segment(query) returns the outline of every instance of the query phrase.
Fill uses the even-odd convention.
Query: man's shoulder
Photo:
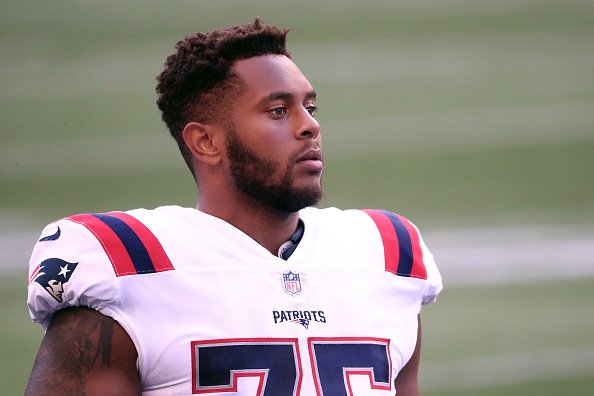
[[[76,224],[83,227],[74,227],[74,230],[80,230],[107,227],[114,229],[121,229],[126,226],[133,228],[136,224],[143,223],[158,223],[162,221],[174,222],[178,219],[186,218],[192,209],[172,205],[170,206],[162,206],[151,209],[138,208],[127,210],[119,210],[100,212],[77,213],[63,217],[48,224],[42,233],[42,240],[49,240],[57,237],[52,234],[44,236],[47,230],[62,228],[70,224]]]
[[[299,213],[301,217],[315,218],[324,219],[328,219],[347,218],[352,216],[356,216],[361,215],[362,211],[358,209],[343,209],[335,207],[318,208],[316,207],[309,207],[302,209]]]
[[[112,310],[119,300],[119,279],[132,275],[152,273],[172,270],[173,266],[161,242],[156,236],[152,224],[158,224],[160,220],[180,216],[179,212],[181,208],[157,208],[152,210],[142,209],[96,213],[86,213],[70,215],[51,223],[44,228],[33,250],[29,264],[28,304],[32,319],[46,327],[55,311],[66,307],[84,305],[101,311],[105,309]]]
[[[346,222],[346,223],[363,221],[364,222],[368,222],[381,216],[391,219],[396,218],[408,221],[407,218],[395,212],[382,209],[342,209],[334,207],[321,208],[309,207],[300,211],[300,217],[313,220],[335,222]]]
[[[57,268],[54,263],[69,262],[73,268],[78,262],[93,263],[113,270],[117,276],[125,275],[132,270],[132,264],[136,267],[154,257],[160,258],[163,254],[156,254],[163,250],[156,236],[154,231],[163,220],[179,218],[180,214],[175,215],[181,208],[164,207],[149,210],[145,209],[135,209],[127,211],[116,211],[96,213],[80,213],[64,217],[49,224],[44,228],[33,250],[30,263],[32,279],[36,277],[40,266],[44,266],[46,272],[51,265]],[[129,268],[122,271],[122,267]]]
[[[354,238],[360,241],[366,240],[373,237],[375,225],[370,217],[364,210],[354,209],[341,209],[334,207],[322,208],[306,208],[300,212],[300,218],[304,221],[306,229],[313,229],[320,238],[324,235],[332,240],[341,241],[350,240]]]

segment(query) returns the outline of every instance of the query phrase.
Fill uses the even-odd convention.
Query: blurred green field
[[[323,206],[387,208],[409,216],[424,230],[446,230],[451,226],[493,227],[514,222],[518,225],[594,225],[594,2],[585,0],[551,1],[388,0],[356,1],[261,1],[256,5],[240,1],[181,1],[176,3],[153,1],[56,2],[0,1],[0,249],[2,324],[0,328],[0,381],[3,395],[22,394],[42,331],[28,322],[25,301],[25,269],[30,251],[8,238],[21,233],[34,244],[36,234],[49,221],[72,213],[159,206],[163,204],[195,205],[197,191],[161,121],[155,105],[154,78],[176,41],[186,33],[251,21],[255,16],[292,29],[288,39],[293,55],[318,92],[327,167]],[[422,380],[427,395],[594,395],[594,362],[575,352],[594,348],[593,277],[566,279],[558,281],[447,287],[438,304],[424,310],[424,372]],[[441,370],[457,368],[470,363],[469,379],[459,373],[448,381],[439,376]],[[541,359],[556,351],[577,357],[556,362]],[[515,376],[492,363],[508,357]],[[473,371],[501,376],[501,381],[481,377]],[[533,365],[514,367],[524,358],[533,358]],[[504,262],[513,274],[514,256]]]

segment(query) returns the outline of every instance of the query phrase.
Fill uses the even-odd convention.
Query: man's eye
[[[286,113],[286,108],[282,107],[278,107],[268,110],[268,111],[272,116],[277,117],[281,117],[285,115]]]
[[[307,107],[306,108],[308,112],[309,112],[311,116],[314,116],[318,111],[318,107],[316,106],[309,106]]]

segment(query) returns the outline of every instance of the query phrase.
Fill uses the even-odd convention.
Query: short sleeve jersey
[[[395,395],[394,380],[415,349],[419,313],[422,305],[434,301],[442,287],[440,274],[416,227],[404,217],[387,211],[373,210],[304,209],[299,213],[305,228],[301,241],[287,261],[273,255],[251,238],[227,222],[194,209],[167,206],[151,210],[76,215],[56,221],[45,228],[32,254],[29,277],[28,306],[32,320],[47,328],[55,311],[71,306],[87,306],[115,319],[128,333],[138,352],[137,363],[144,395],[323,395],[338,396],[354,394]]]

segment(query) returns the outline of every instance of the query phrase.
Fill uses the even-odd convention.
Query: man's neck
[[[198,210],[219,218],[227,222],[243,232],[256,241],[274,255],[277,255],[281,245],[288,241],[297,228],[298,224],[299,216],[298,212],[285,212],[263,207],[259,204],[245,205],[241,205],[237,203],[230,205],[219,202],[215,205],[210,205],[199,200],[197,207]]]

